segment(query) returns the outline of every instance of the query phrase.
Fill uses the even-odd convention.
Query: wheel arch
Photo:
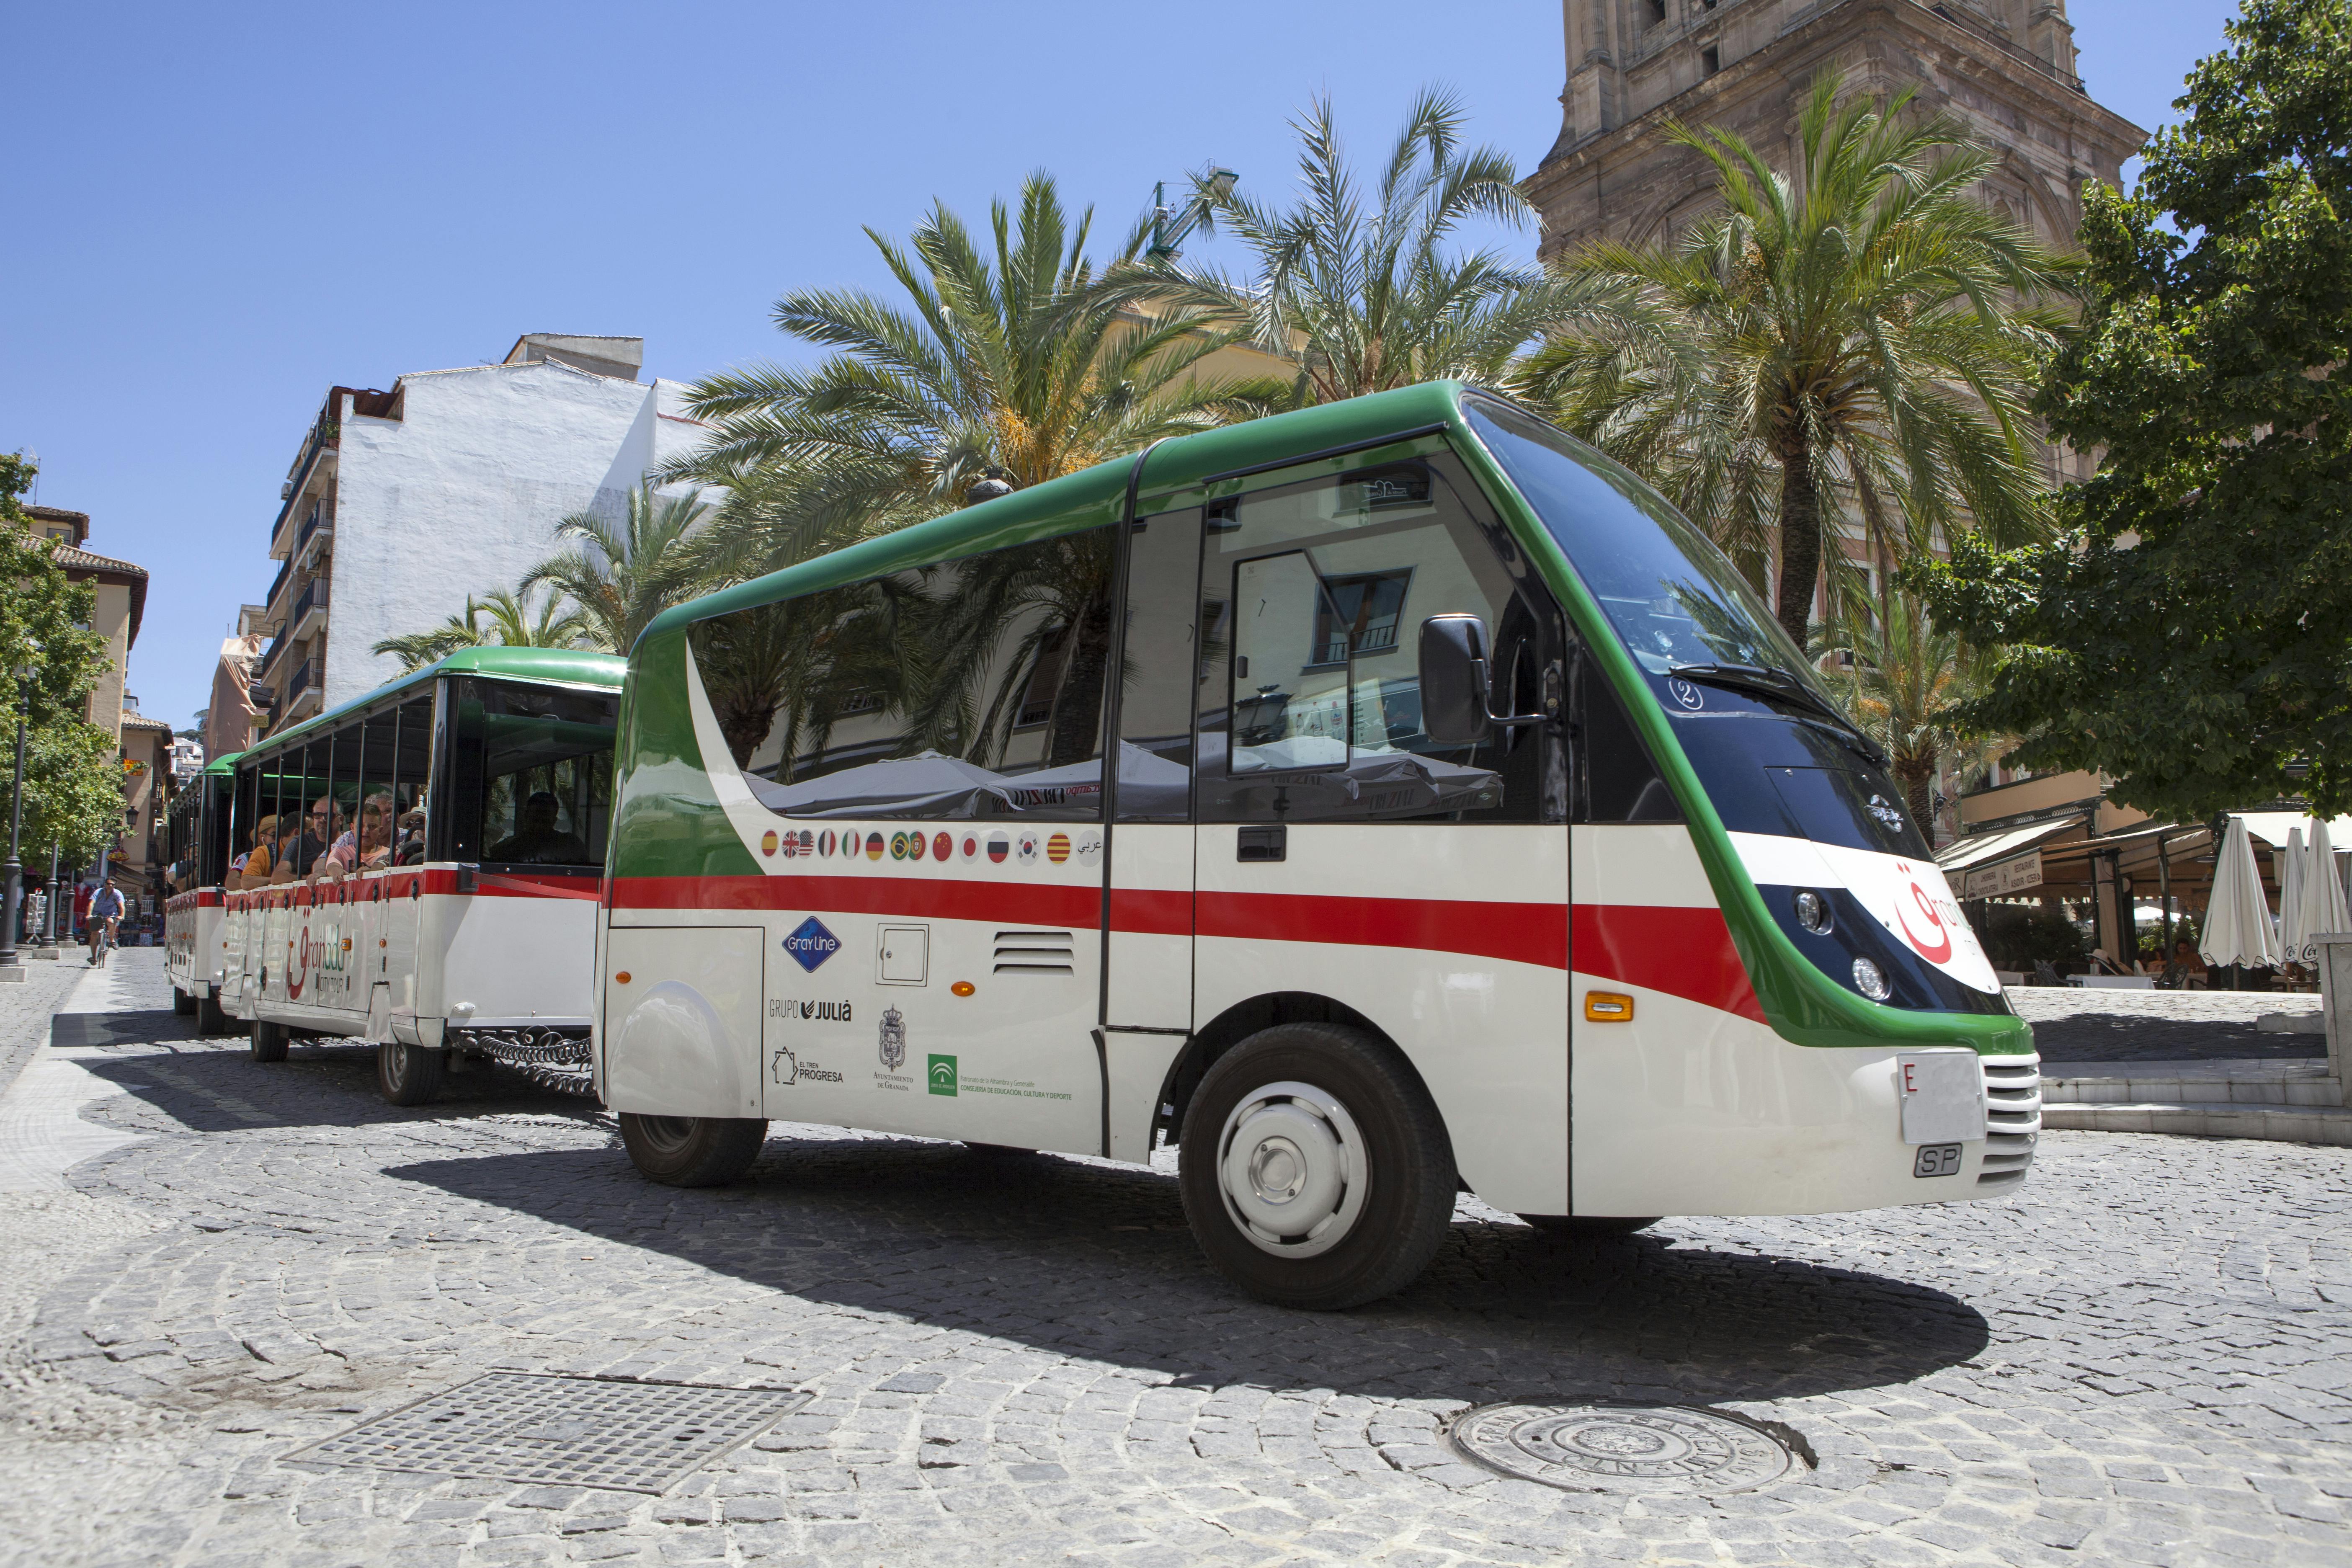
[[[1338,999],[1314,992],[1264,993],[1234,1004],[1194,1032],[1169,1068],[1160,1092],[1151,1130],[1172,1147],[1180,1143],[1182,1122],[1192,1096],[1211,1067],[1242,1041],[1265,1029],[1288,1023],[1311,1022],[1349,1026],[1390,1049],[1425,1097],[1430,1091],[1409,1056],[1391,1035],[1368,1016]]]

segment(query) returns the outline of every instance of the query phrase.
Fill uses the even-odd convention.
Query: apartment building
[[[91,523],[88,514],[47,506],[25,507],[35,533],[50,541],[53,556],[71,583],[90,584],[96,593],[91,626],[104,640],[109,666],[89,696],[85,716],[121,743],[129,658],[141,627],[149,580],[146,568],[87,550]]]
[[[592,509],[617,516],[645,473],[700,441],[705,427],[684,414],[685,384],[640,380],[642,339],[527,332],[499,363],[404,374],[387,390],[332,386],[297,452],[268,531],[268,557],[280,563],[254,628],[269,639],[256,658],[247,687],[267,732],[364,693],[399,673],[398,660],[370,651],[383,638],[429,629],[462,609],[467,595],[508,586],[557,548],[554,527],[566,514]]]

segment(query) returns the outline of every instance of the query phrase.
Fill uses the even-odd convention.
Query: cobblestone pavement
[[[1437,1264],[1404,1296],[1344,1315],[1292,1314],[1240,1300],[1202,1265],[1167,1173],[781,1125],[747,1184],[687,1193],[639,1181],[602,1115],[500,1075],[460,1077],[442,1104],[404,1112],[376,1100],[364,1051],[300,1046],[278,1067],[189,1037],[145,954],[128,954],[100,1003],[129,1009],[67,1026],[42,1062],[93,1079],[81,1117],[137,1139],[79,1163],[49,1208],[0,1203],[0,1275],[38,1297],[37,1320],[8,1308],[0,1552],[23,1561],[230,1563],[2352,1563],[2352,1151],[2250,1142],[2058,1132],[2026,1192],[2001,1202],[1809,1219],[1670,1220],[1631,1240],[1564,1244],[1465,1200]],[[815,1399],[772,1431],[661,1496],[301,1466],[284,1458],[301,1446],[493,1367],[808,1389]],[[1443,1444],[1444,1424],[1474,1402],[1601,1394],[1722,1405],[1801,1433],[1819,1466],[1753,1493],[1684,1500],[1559,1491],[1465,1465]]]
[[[2011,987],[2006,992],[2013,1008],[2034,1026],[2037,1048],[2049,1063],[2315,1058],[2326,1055],[2324,1035],[2269,1033],[2255,1028],[2256,1019],[2268,1013],[2317,1014],[2321,998],[2309,994],[2173,991],[2125,991],[2063,987]]]

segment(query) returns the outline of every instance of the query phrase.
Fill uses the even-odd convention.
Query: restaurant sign
[[[2039,887],[2043,879],[2042,852],[2038,847],[2027,853],[1965,872],[1959,897],[1969,900],[2014,894]]]

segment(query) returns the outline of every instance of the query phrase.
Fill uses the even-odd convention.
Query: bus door
[[[1461,1175],[1490,1204],[1517,1213],[1569,1214],[1569,829],[1563,699],[1565,625],[1529,562],[1497,522],[1467,471],[1435,442],[1421,442],[1418,455],[1282,484],[1283,476],[1212,506],[1202,533],[1194,750],[1196,821],[1192,1014],[1195,1028],[1231,1012],[1255,1024],[1354,1016],[1394,1043],[1418,1071],[1446,1121]],[[1440,742],[1423,725],[1418,655],[1424,621],[1463,614],[1477,617],[1489,655],[1491,711],[1527,722],[1489,726],[1473,744]]]
[[[1106,1152],[1115,1158],[1146,1163],[1168,1071],[1189,1040],[1193,1023],[1193,887],[1196,830],[1192,820],[1192,713],[1202,667],[1197,616],[1202,510],[1197,507],[1138,518],[1131,531],[1127,562],[1127,618],[1115,813],[1108,837],[1108,909],[1101,1044],[1108,1115]]]

